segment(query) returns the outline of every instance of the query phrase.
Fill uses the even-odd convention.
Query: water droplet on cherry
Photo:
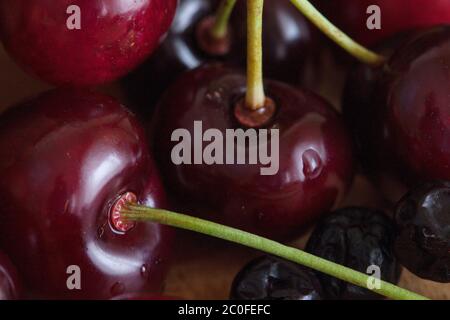
[[[220,103],[224,98],[223,97],[224,89],[221,87],[217,88],[216,88],[207,92],[205,96],[207,100],[211,101],[212,102]]]
[[[147,278],[149,274],[149,269],[147,265],[145,263],[143,266],[142,264],[141,271],[141,275],[143,278]]]
[[[159,258],[155,260],[154,265],[158,265],[162,263],[163,262],[161,258]]]
[[[303,166],[303,173],[305,177],[307,180],[311,180],[317,178],[321,173],[323,168],[323,164],[320,156],[316,151],[312,149],[309,149],[304,152],[302,156]]]
[[[259,212],[258,215],[258,220],[260,221],[264,219],[265,215],[263,212]]]
[[[103,236],[105,231],[104,227],[99,227],[97,230],[97,235],[100,240]]]

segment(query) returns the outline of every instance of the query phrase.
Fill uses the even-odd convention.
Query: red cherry
[[[439,24],[450,23],[450,2],[446,0],[358,0],[317,0],[318,7],[322,9],[325,15],[329,18],[347,33],[358,41],[365,45],[372,45],[397,33],[413,28],[434,26]],[[367,13],[368,7],[376,4],[381,10],[381,29],[370,30],[367,26],[367,19],[372,15]]]
[[[450,148],[448,144],[450,137],[449,116],[450,94],[450,25],[423,31],[410,37],[408,42],[397,49],[385,66],[379,69],[372,69],[360,66],[352,74],[348,80],[344,101],[344,110],[354,129],[355,136],[359,137],[361,154],[365,154],[365,163],[371,172],[375,172],[379,181],[383,183],[384,188],[395,186],[389,192],[393,201],[398,201],[407,188],[425,180],[435,179],[450,180]]]
[[[14,300],[19,298],[21,289],[20,286],[17,273],[15,269],[10,261],[7,256],[0,252],[0,300]]]
[[[199,68],[183,75],[171,87],[160,103],[154,120],[155,128],[155,149],[168,185],[178,196],[183,212],[196,214],[209,213],[209,218],[270,237],[283,238],[298,234],[302,226],[333,207],[344,194],[352,178],[352,155],[349,138],[340,118],[324,100],[305,90],[298,90],[279,82],[269,81],[265,82],[267,94],[276,104],[276,113],[264,129],[279,129],[279,171],[274,175],[261,175],[262,165],[217,164],[175,165],[171,158],[172,149],[179,142],[171,142],[172,133],[179,128],[185,129],[194,137],[194,121],[202,121],[203,132],[210,128],[219,130],[225,138],[227,129],[245,128],[235,118],[233,109],[246,90],[246,77],[240,73],[219,65],[212,65]],[[235,144],[234,155],[238,152]]]
[[[177,0],[28,0],[0,0],[0,37],[11,56],[27,70],[44,80],[54,84],[89,85],[97,84],[114,80],[127,73],[142,62],[155,49],[164,33],[168,30],[176,9]],[[68,8],[75,5],[80,8],[80,29],[68,29],[67,21],[71,14],[67,14]]]
[[[41,298],[88,299],[108,299],[121,294],[133,292],[157,292],[161,287],[167,266],[172,233],[172,229],[156,224],[138,223],[132,228],[116,230],[110,222],[111,211],[115,210],[116,201],[130,192],[134,194],[138,203],[156,207],[166,207],[165,196],[154,164],[149,154],[145,134],[135,118],[122,106],[109,97],[79,90],[61,90],[46,93],[9,111],[0,118],[0,243],[20,272],[29,296]],[[81,289],[67,286],[71,265],[79,268]]]

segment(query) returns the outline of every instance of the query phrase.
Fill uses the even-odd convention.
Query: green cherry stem
[[[215,20],[213,25],[210,31],[212,37],[216,39],[222,39],[226,36],[228,32],[229,22],[230,17],[235,6],[237,0],[222,0],[218,9],[215,15]]]
[[[308,19],[332,40],[341,47],[353,56],[362,62],[367,64],[376,66],[384,63],[386,58],[374,52],[369,50],[357,43],[334,25],[324,16],[307,0],[290,0],[293,5]]]
[[[247,88],[245,100],[246,106],[253,111],[265,106],[266,100],[263,83],[263,67],[262,32],[264,0],[248,0],[247,3],[247,60]]]
[[[303,251],[247,232],[212,222],[198,218],[165,210],[155,209],[138,205],[130,204],[120,211],[122,216],[125,220],[140,221],[149,221],[178,228],[192,231],[235,243],[265,252],[305,266],[361,287],[369,288],[368,283],[373,279],[365,274],[326,260]],[[369,289],[388,298],[399,300],[427,300],[427,298],[384,281],[381,281],[379,288]]]

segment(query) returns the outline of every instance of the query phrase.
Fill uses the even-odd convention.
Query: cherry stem
[[[246,99],[245,97],[246,106],[252,110],[256,110],[262,107],[264,107],[266,99],[264,91],[263,78],[263,66],[262,59],[263,61],[262,44],[262,32],[264,0],[248,0],[247,3],[247,83]]]
[[[235,6],[237,0],[222,0],[218,9],[215,15],[214,23],[210,31],[211,36],[216,39],[221,39],[225,38],[228,32],[229,22],[230,17]]]
[[[307,0],[290,0],[293,5],[308,19],[319,29],[338,45],[357,59],[362,62],[367,64],[376,66],[381,65],[386,61],[386,58],[360,45],[335,26],[324,16]]]
[[[380,284],[379,289],[367,285],[374,279],[363,273],[310,254],[306,252],[247,232],[198,218],[165,210],[158,209],[132,204],[130,204],[121,210],[123,219],[134,221],[149,221],[195,232],[225,240],[265,252],[266,253],[297,263],[326,274],[361,287],[366,288],[386,297],[398,300],[428,300],[427,298],[384,281],[380,280]]]

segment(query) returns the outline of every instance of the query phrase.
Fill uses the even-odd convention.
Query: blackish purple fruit
[[[434,281],[446,283],[450,283],[450,182],[436,181],[424,184],[414,189],[406,195],[398,204],[396,210],[395,219],[399,233],[395,245],[396,253],[399,260],[407,269],[422,278]]]
[[[270,256],[264,256],[250,262],[238,273],[233,282],[230,295],[230,299],[235,300],[323,300],[322,289],[320,283],[312,271],[304,267],[282,259]]]
[[[320,222],[311,236],[306,247],[307,252],[348,267],[361,272],[372,275],[378,271],[381,279],[393,283],[397,283],[400,275],[400,269],[394,253],[395,228],[392,221],[382,212],[371,209],[354,207],[342,209],[332,213]],[[324,274],[318,273],[326,298],[335,300],[348,299],[356,300],[377,299],[383,298],[370,291]]]

